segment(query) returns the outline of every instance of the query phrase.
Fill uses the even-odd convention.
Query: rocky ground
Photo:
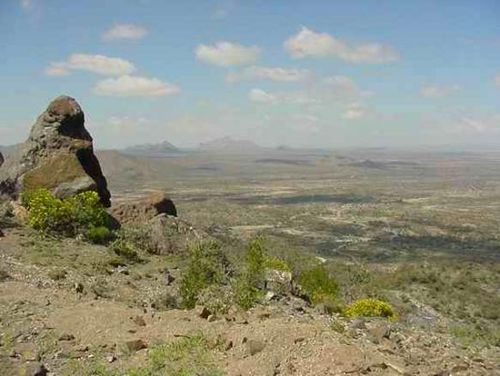
[[[0,238],[2,281],[0,285],[0,367],[4,375],[80,375],[135,374],[127,371],[148,363],[161,344],[170,343],[186,344],[192,338],[203,336],[203,349],[180,354],[175,360],[185,373],[157,373],[199,375],[402,375],[500,375],[498,348],[465,348],[440,327],[440,318],[429,324],[418,320],[390,322],[384,319],[348,319],[323,313],[321,307],[311,308],[301,299],[291,296],[270,299],[246,312],[232,308],[227,314],[212,315],[201,306],[192,310],[168,309],[154,303],[161,291],[174,291],[179,272],[175,258],[170,258],[161,266],[154,257],[141,266],[120,269],[106,266],[104,248],[72,240],[59,241],[39,240],[23,228],[6,229],[5,237]],[[73,265],[58,274],[68,260],[73,260]],[[95,286],[99,278],[106,279],[100,289]]]

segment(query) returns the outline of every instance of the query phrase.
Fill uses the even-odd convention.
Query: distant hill
[[[168,141],[164,141],[156,144],[147,144],[137,145],[126,148],[121,151],[122,153],[134,155],[153,156],[158,156],[175,153],[179,153],[181,151],[175,146]]]
[[[264,150],[264,148],[257,144],[252,141],[246,140],[237,140],[230,137],[224,137],[209,141],[204,143],[200,143],[199,150],[206,151],[229,152],[241,153],[245,153]]]
[[[14,151],[18,149],[21,144],[16,144],[12,145],[7,145],[9,146],[0,145],[0,153],[2,153],[4,157],[6,157],[13,153]]]

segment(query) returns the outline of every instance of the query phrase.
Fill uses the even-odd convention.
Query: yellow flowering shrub
[[[79,233],[87,233],[90,229],[107,225],[108,216],[100,202],[98,194],[92,191],[80,193],[64,200],[54,197],[50,191],[46,189],[38,189],[23,193],[21,197],[21,201],[23,205],[28,211],[28,223],[31,227],[44,233],[59,234],[69,236],[73,236]]]
[[[345,315],[349,317],[385,317],[391,319],[396,319],[396,314],[393,308],[389,303],[376,299],[369,298],[367,299],[361,299],[354,302],[345,309]]]

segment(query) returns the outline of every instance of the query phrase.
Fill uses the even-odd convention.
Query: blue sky
[[[81,1],[34,0],[2,0],[0,4],[0,77],[4,94],[0,99],[0,145],[25,140],[30,125],[51,99],[61,94],[71,95],[79,101],[86,113],[87,125],[98,147],[107,148],[167,140],[179,146],[190,146],[221,136],[250,139],[264,145],[281,145],[327,147],[352,146],[400,146],[454,144],[500,144],[500,1],[490,1],[238,1],[234,0],[216,1],[91,0]]]

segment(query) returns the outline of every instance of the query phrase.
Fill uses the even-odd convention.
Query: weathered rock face
[[[157,192],[143,199],[121,202],[114,204],[110,211],[110,212],[121,224],[142,224],[147,222],[157,216],[157,215],[164,214],[172,216],[177,216],[177,211],[174,204],[164,192]]]
[[[107,183],[93,149],[92,138],[84,126],[84,114],[76,100],[67,96],[60,96],[50,103],[46,111],[42,113],[32,127],[28,140],[23,144],[19,151],[8,159],[0,171],[0,194],[7,195],[15,198],[24,190],[40,188],[48,188],[59,197],[65,197],[84,191],[93,190],[97,192],[104,206],[110,207],[110,194],[107,188]]]
[[[4,162],[4,158],[1,152],[0,155],[0,168]]]

